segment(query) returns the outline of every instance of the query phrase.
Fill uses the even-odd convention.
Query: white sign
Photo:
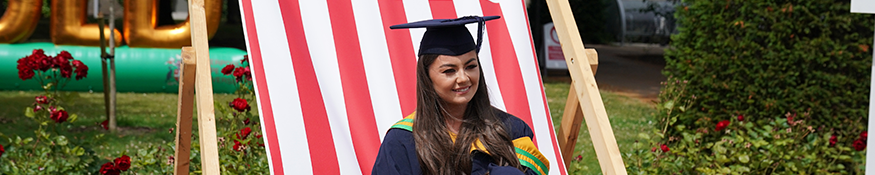
[[[850,8],[852,13],[864,13],[875,14],[875,0],[851,0],[851,8]]]
[[[543,42],[544,42],[543,47],[544,45],[543,51],[545,59],[546,69],[567,69],[566,61],[564,56],[558,36],[555,28],[553,22],[545,24],[544,23],[543,30],[544,37]]]

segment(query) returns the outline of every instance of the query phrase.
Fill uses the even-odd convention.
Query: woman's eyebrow
[[[475,60],[476,60],[476,58],[472,58],[468,60],[468,62],[467,60],[465,64],[467,64]]]

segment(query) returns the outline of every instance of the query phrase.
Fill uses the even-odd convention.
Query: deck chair
[[[392,30],[387,26],[434,18],[453,18],[472,15],[500,15],[501,19],[487,22],[480,57],[493,106],[521,118],[532,128],[535,134],[534,142],[549,161],[549,174],[567,174],[560,153],[539,72],[523,0],[431,0],[259,0],[241,0],[247,46],[252,65],[258,105],[269,157],[270,171],[275,174],[370,174],[383,136],[393,124],[415,110],[415,74],[416,52],[424,29]],[[476,25],[469,25],[470,33],[476,33]]]

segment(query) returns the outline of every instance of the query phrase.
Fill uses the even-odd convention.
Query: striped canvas
[[[389,30],[390,25],[435,18],[454,18],[471,15],[500,15],[501,19],[487,22],[480,57],[493,105],[523,119],[535,132],[535,144],[550,161],[550,173],[555,174],[566,174],[554,133],[538,69],[523,0],[327,0],[240,0],[247,46],[251,61],[260,115],[272,174],[370,174],[383,136],[392,124],[415,110],[415,74],[416,52],[424,29]],[[472,33],[476,33],[476,23],[468,26]]]

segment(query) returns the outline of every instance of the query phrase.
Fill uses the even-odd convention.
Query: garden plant
[[[656,128],[639,134],[635,150],[624,154],[627,169],[634,174],[738,174],[742,173],[815,174],[863,174],[865,166],[865,159],[871,62],[872,58],[873,22],[871,16],[849,13],[849,1],[815,0],[752,1],[721,1],[687,0],[680,2],[675,14],[680,26],[680,33],[673,36],[671,46],[665,57],[667,64],[663,74],[671,78],[665,82],[657,104]]]

